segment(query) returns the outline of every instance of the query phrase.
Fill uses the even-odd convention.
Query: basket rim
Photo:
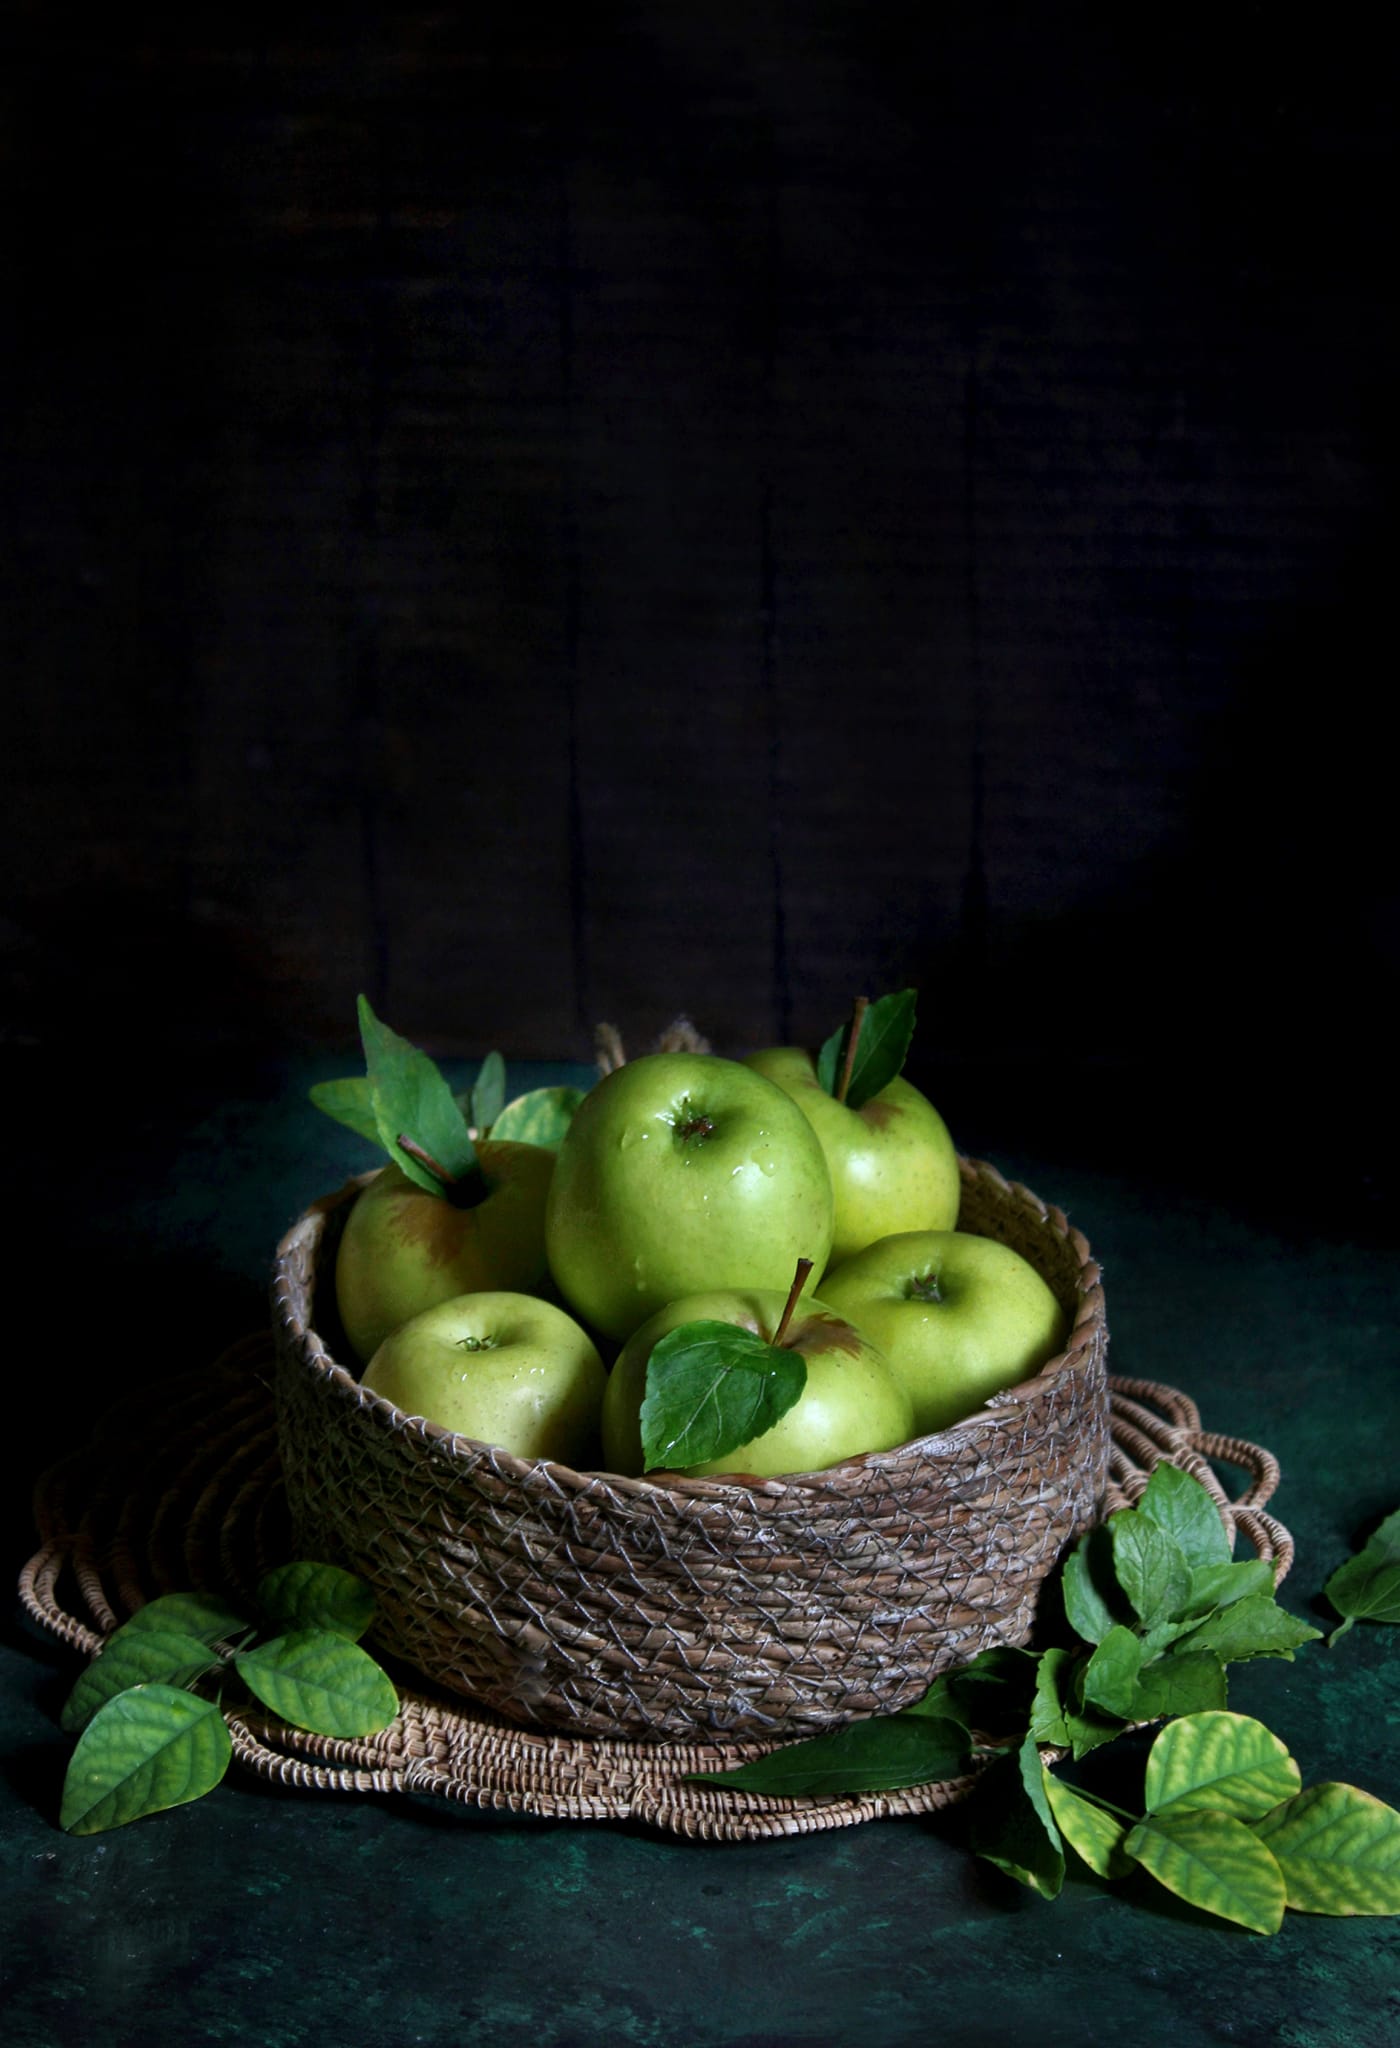
[[[311,1302],[301,1312],[293,1270],[299,1254],[308,1249],[313,1277],[327,1219],[348,1203],[376,1176],[377,1168],[351,1177],[338,1189],[311,1202],[276,1245],[272,1294],[275,1334],[337,1394],[374,1416],[377,1426],[412,1432],[430,1454],[464,1468],[487,1461],[500,1477],[543,1482],[566,1493],[604,1486],[624,1496],[666,1499],[678,1509],[741,1496],[769,1501],[828,1493],[843,1476],[866,1472],[898,1474],[903,1465],[939,1446],[1015,1426],[1021,1410],[1074,1371],[1092,1366],[1106,1336],[1105,1304],[1100,1267],[1085,1238],[1060,1211],[1019,1182],[1008,1180],[991,1163],[959,1154],[963,1185],[985,1183],[996,1195],[1010,1197],[1072,1249],[1077,1261],[1077,1304],[1067,1344],[1038,1373],[947,1428],[917,1437],[886,1451],[865,1453],[820,1470],[762,1478],[754,1475],[633,1477],[604,1470],[580,1470],[548,1458],[524,1458],[403,1410],[363,1384],[330,1350],[310,1320]]]

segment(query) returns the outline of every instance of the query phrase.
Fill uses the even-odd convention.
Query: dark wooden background
[[[345,1042],[362,987],[396,1026],[447,1050],[585,1057],[600,1015],[640,1038],[686,1007],[728,1048],[825,1033],[856,990],[919,983],[925,1067],[1040,1062],[1087,1092],[1120,1067],[1294,1124],[1365,1151],[1391,1034],[1383,993],[1397,927],[1390,739],[1394,436],[1387,71],[1366,12],[969,7],[891,11],[846,0],[499,9],[216,6],[113,13],[99,34],[28,0],[6,11],[4,439],[4,1030],[12,1044],[187,1052]]]

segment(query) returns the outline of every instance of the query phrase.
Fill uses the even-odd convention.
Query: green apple
[[[543,1221],[555,1156],[545,1149],[522,1143],[482,1141],[476,1149],[487,1193],[472,1206],[463,1206],[447,1192],[433,1193],[413,1182],[395,1163],[386,1166],[370,1180],[353,1203],[336,1258],[336,1297],[342,1326],[356,1357],[365,1362],[394,1329],[429,1307],[461,1294],[483,1290],[531,1291],[547,1279]]]
[[[744,1474],[766,1477],[821,1469],[861,1454],[894,1448],[913,1434],[912,1403],[881,1354],[865,1334],[814,1296],[798,1301],[778,1342],[805,1358],[807,1379],[801,1396],[770,1430],[724,1456],[686,1469],[697,1476]],[[603,1454],[606,1469],[639,1477],[644,1467],[640,1422],[648,1362],[656,1343],[686,1322],[705,1320],[729,1322],[773,1344],[790,1297],[782,1291],[726,1289],[700,1293],[669,1303],[629,1338],[611,1371],[603,1406]]]
[[[550,1303],[520,1293],[495,1291],[466,1294],[441,1302],[401,1325],[377,1348],[361,1383],[409,1414],[425,1418],[454,1433],[497,1446],[523,1458],[545,1458],[586,1470],[595,1465],[606,1373],[594,1344],[571,1317]]]
[[[588,1325],[621,1340],[665,1304],[706,1287],[785,1288],[800,1257],[808,1257],[819,1275],[830,1253],[833,1196],[825,1157],[810,1124],[782,1089],[739,1063],[706,1054],[654,1053],[625,1064],[604,1078],[580,1104],[559,1148],[545,1217],[549,1267],[566,1301]]]
[[[957,1221],[961,1190],[957,1155],[945,1123],[931,1102],[901,1076],[890,1081],[857,1110],[823,1089],[811,1054],[797,1047],[778,1047],[751,1054],[745,1064],[783,1089],[800,1108],[822,1144],[832,1180],[835,1214],[831,1259],[834,1264],[886,1235],[909,1230],[951,1229]]]
[[[1037,1371],[1066,1346],[1069,1322],[1049,1286],[1021,1254],[995,1240],[957,1231],[903,1232],[876,1242],[832,1269],[823,1282],[823,1298],[833,1310],[855,1321],[879,1346],[912,1398],[916,1435],[942,1430]]]

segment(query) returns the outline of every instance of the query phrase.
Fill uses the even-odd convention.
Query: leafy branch
[[[487,1053],[471,1086],[455,1095],[432,1058],[390,1029],[375,1014],[366,996],[359,996],[357,1008],[366,1073],[317,1083],[310,1090],[310,1101],[325,1114],[381,1148],[424,1191],[469,1206],[482,1198],[486,1187],[476,1146],[479,1139],[530,1143],[556,1151],[584,1092],[572,1087],[538,1088],[507,1102],[505,1061],[498,1050]]]
[[[261,1621],[255,1625],[222,1600],[191,1593],[168,1594],[151,1601],[114,1632],[74,1686],[62,1711],[61,1727],[79,1738],[65,1778],[59,1824],[71,1834],[93,1834],[193,1800],[213,1789],[226,1773],[233,1752],[221,1704],[225,1688],[235,1681],[282,1720],[327,1737],[364,1737],[387,1727],[399,1710],[391,1679],[357,1642],[374,1618],[375,1599],[361,1580],[334,1566],[297,1561],[272,1571],[259,1582],[256,1595]],[[196,1689],[213,1677],[214,1697]],[[258,1642],[263,1626],[274,1632]]]
[[[861,1721],[723,1773],[693,1774],[697,1782],[735,1786],[767,1796],[836,1796],[980,1775],[971,1810],[974,1851],[1047,1898],[1059,1894],[1070,1856],[1110,1881],[1138,1868],[1193,1905],[1258,1932],[1276,1932],[1286,1909],[1332,1914],[1400,1914],[1400,1814],[1362,1790],[1333,1782],[1303,1790],[1298,1765],[1263,1723],[1227,1710],[1227,1664],[1263,1657],[1284,1659],[1321,1633],[1277,1605],[1272,1566],[1261,1560],[1237,1562],[1210,1492],[1189,1474],[1162,1463],[1138,1502],[1080,1540],[1064,1561],[1059,1580],[1065,1617],[1076,1640],[1036,1652],[996,1647],[936,1681],[919,1701],[891,1716]],[[1147,1755],[1141,1815],[1126,1812],[1061,1775],[1061,1768],[1146,1723],[1165,1722]],[[1368,1546],[1365,1570],[1329,1580],[1329,1597],[1381,1618],[1400,1558],[1399,1513]]]

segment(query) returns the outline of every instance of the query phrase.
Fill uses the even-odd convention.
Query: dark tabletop
[[[625,1825],[565,1825],[450,1809],[427,1800],[296,1794],[233,1778],[205,1801],[97,1838],[67,1839],[54,1821],[67,1753],[56,1714],[78,1664],[16,1611],[0,1645],[4,2030],[11,2048],[233,2042],[260,2048],[594,2044],[1001,2043],[1230,2043],[1379,2048],[1400,2039],[1400,1922],[1289,1917],[1272,1940],[1226,1928],[1147,1890],[1071,1881],[1051,1905],[969,1856],[958,1817],[885,1821],[827,1835],[760,1844],[696,1845]],[[1284,1468],[1274,1508],[1298,1542],[1284,1604],[1319,1622],[1321,1585],[1372,1521],[1400,1503],[1394,1240],[1362,1176],[1340,1187],[1307,1152],[1290,1183],[1286,1136],[1251,1157],[1192,1143],[1180,1120],[1113,1083],[1060,1119],[1031,1112],[1036,1092],[965,1074],[950,1082],[959,1140],[1066,1209],[1104,1263],[1115,1371],[1184,1388],[1210,1427],[1267,1445]],[[109,1393],[198,1365],[259,1320],[272,1243],[304,1204],[365,1163],[360,1142],[304,1109],[304,1088],[337,1063],[303,1058],[145,1077],[96,1075],[82,1111],[52,1106],[41,1061],[18,1063],[20,1129],[37,1147],[17,1239],[6,1533],[16,1572],[29,1546],[25,1487],[35,1468],[81,1434]],[[1267,1720],[1299,1760],[1305,1783],[1339,1777],[1400,1804],[1400,1652],[1395,1631],[1359,1626],[1337,1645],[1236,1669],[1230,1704]],[[82,1127],[120,1143],[94,1167],[73,1155]],[[576,1075],[534,1067],[530,1081]]]

